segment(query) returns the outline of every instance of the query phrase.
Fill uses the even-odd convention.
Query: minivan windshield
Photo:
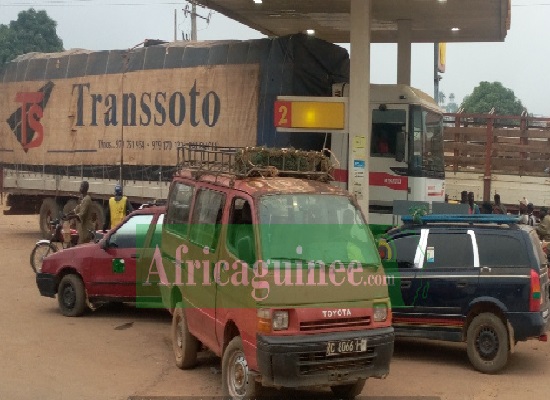
[[[348,197],[340,195],[314,194],[281,194],[264,196],[260,198],[259,218],[259,228],[262,260],[293,260],[322,262],[327,265],[337,261],[347,263],[355,261],[364,264],[380,264],[380,259],[372,235],[360,212]]]

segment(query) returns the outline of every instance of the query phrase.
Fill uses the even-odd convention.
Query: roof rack
[[[253,177],[266,177],[281,176],[324,181],[329,181],[333,179],[331,175],[333,168],[329,158],[321,152],[315,151],[303,151],[290,148],[243,147],[224,147],[207,144],[194,144],[190,143],[177,147],[177,169],[187,169],[192,171],[195,176],[203,174],[227,174],[238,178]]]
[[[408,215],[403,216],[402,219],[405,224],[409,224],[414,223],[418,224],[441,223],[459,223],[482,224],[507,224],[511,225],[519,223],[519,217],[495,214],[478,214],[470,215],[448,214],[432,214],[415,217]]]

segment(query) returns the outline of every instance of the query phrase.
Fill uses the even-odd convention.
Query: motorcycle
[[[50,230],[51,238],[39,240],[31,252],[30,259],[31,267],[35,273],[39,273],[41,270],[43,259],[49,255],[68,248],[76,246],[78,243],[79,238],[78,231],[71,227],[70,221],[75,215],[61,215],[59,218],[55,219],[50,222]],[[103,235],[101,231],[90,230],[90,241],[97,243],[102,239]]]

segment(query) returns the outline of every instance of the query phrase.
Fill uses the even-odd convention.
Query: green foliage
[[[11,21],[9,25],[0,24],[0,65],[10,61],[20,55],[32,52],[57,52],[63,50],[63,42],[58,36],[56,30],[57,23],[49,17],[45,10],[37,11],[32,8],[28,10],[19,12],[17,21]]]
[[[427,206],[414,206],[410,208],[409,207],[409,212],[413,219],[414,224],[415,223],[420,224],[422,221],[421,217],[427,215],[428,211]]]
[[[465,98],[461,106],[466,113],[489,113],[494,107],[496,115],[520,115],[525,109],[521,101],[517,98],[512,90],[504,87],[500,82],[491,82],[482,81],[473,91],[470,95]]]

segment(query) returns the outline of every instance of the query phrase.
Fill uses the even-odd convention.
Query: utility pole
[[[439,82],[440,78],[439,71],[439,43],[434,43],[434,99],[437,105],[439,105]]]
[[[205,20],[208,25],[212,14],[210,11],[207,17],[197,14],[197,4],[195,0],[187,0],[191,4],[190,8],[188,3],[183,10],[185,17],[190,16],[191,20],[191,34],[190,41],[198,41],[197,28],[197,17]]]
[[[197,41],[197,19],[196,21],[197,13],[196,2],[192,0],[191,24],[191,41]]]
[[[174,41],[177,41],[177,9],[175,9],[174,12]]]

